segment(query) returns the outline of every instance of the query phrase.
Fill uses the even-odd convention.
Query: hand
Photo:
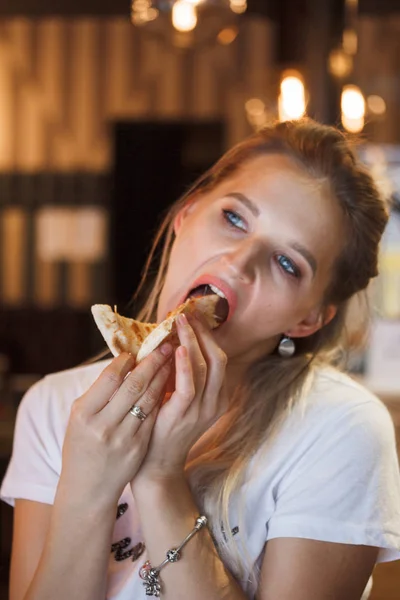
[[[132,356],[124,353],[113,360],[105,369],[85,394],[75,401],[72,408],[62,452],[62,470],[60,478],[60,488],[71,495],[71,490],[76,491],[80,501],[103,501],[108,504],[117,502],[125,486],[135,476],[146,453],[149,441],[171,367],[171,345],[166,345],[152,353],[137,366]],[[147,417],[143,422],[128,411],[135,404],[139,405]]]
[[[195,443],[220,417],[228,409],[228,396],[224,386],[227,357],[215,342],[209,328],[199,319],[189,317],[190,323],[184,315],[183,319],[178,318],[177,328],[181,346],[175,351],[175,389],[170,398],[159,410],[152,434],[147,454],[136,477],[132,482],[132,489],[150,479],[161,479],[183,474],[185,462],[190,449]]]

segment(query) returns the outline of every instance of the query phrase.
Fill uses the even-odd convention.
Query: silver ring
[[[136,405],[135,405],[130,408],[129,413],[138,418],[143,422],[147,417],[147,415],[141,410],[140,406]]]

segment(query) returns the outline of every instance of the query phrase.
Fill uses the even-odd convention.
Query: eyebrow
[[[228,194],[227,193],[227,197],[232,197],[236,199],[246,206],[255,217],[257,217],[260,215],[260,211],[256,204],[246,196],[243,194],[239,192],[232,192]]]
[[[293,242],[291,246],[294,250],[300,253],[310,266],[314,277],[317,270],[317,262],[315,258],[311,252],[301,244],[297,242]],[[260,211],[254,202],[245,195],[239,192],[232,192],[226,195],[229,197],[232,197],[236,199],[247,207],[254,216],[257,217],[260,215]]]
[[[302,245],[296,242],[295,242],[291,244],[291,247],[302,255],[311,267],[313,274],[313,276],[315,276],[317,268],[317,262],[315,258],[311,252],[306,248]]]

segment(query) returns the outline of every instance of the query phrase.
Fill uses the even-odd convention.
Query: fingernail
[[[188,324],[188,321],[186,315],[182,313],[178,316],[178,320],[179,324],[183,326]]]
[[[172,351],[172,345],[168,343],[166,343],[161,346],[160,350],[163,355],[166,356],[170,355]]]

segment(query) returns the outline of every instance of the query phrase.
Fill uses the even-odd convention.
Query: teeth
[[[209,286],[213,292],[222,298],[226,299],[226,297],[224,293],[220,290],[216,286],[209,284]]]

